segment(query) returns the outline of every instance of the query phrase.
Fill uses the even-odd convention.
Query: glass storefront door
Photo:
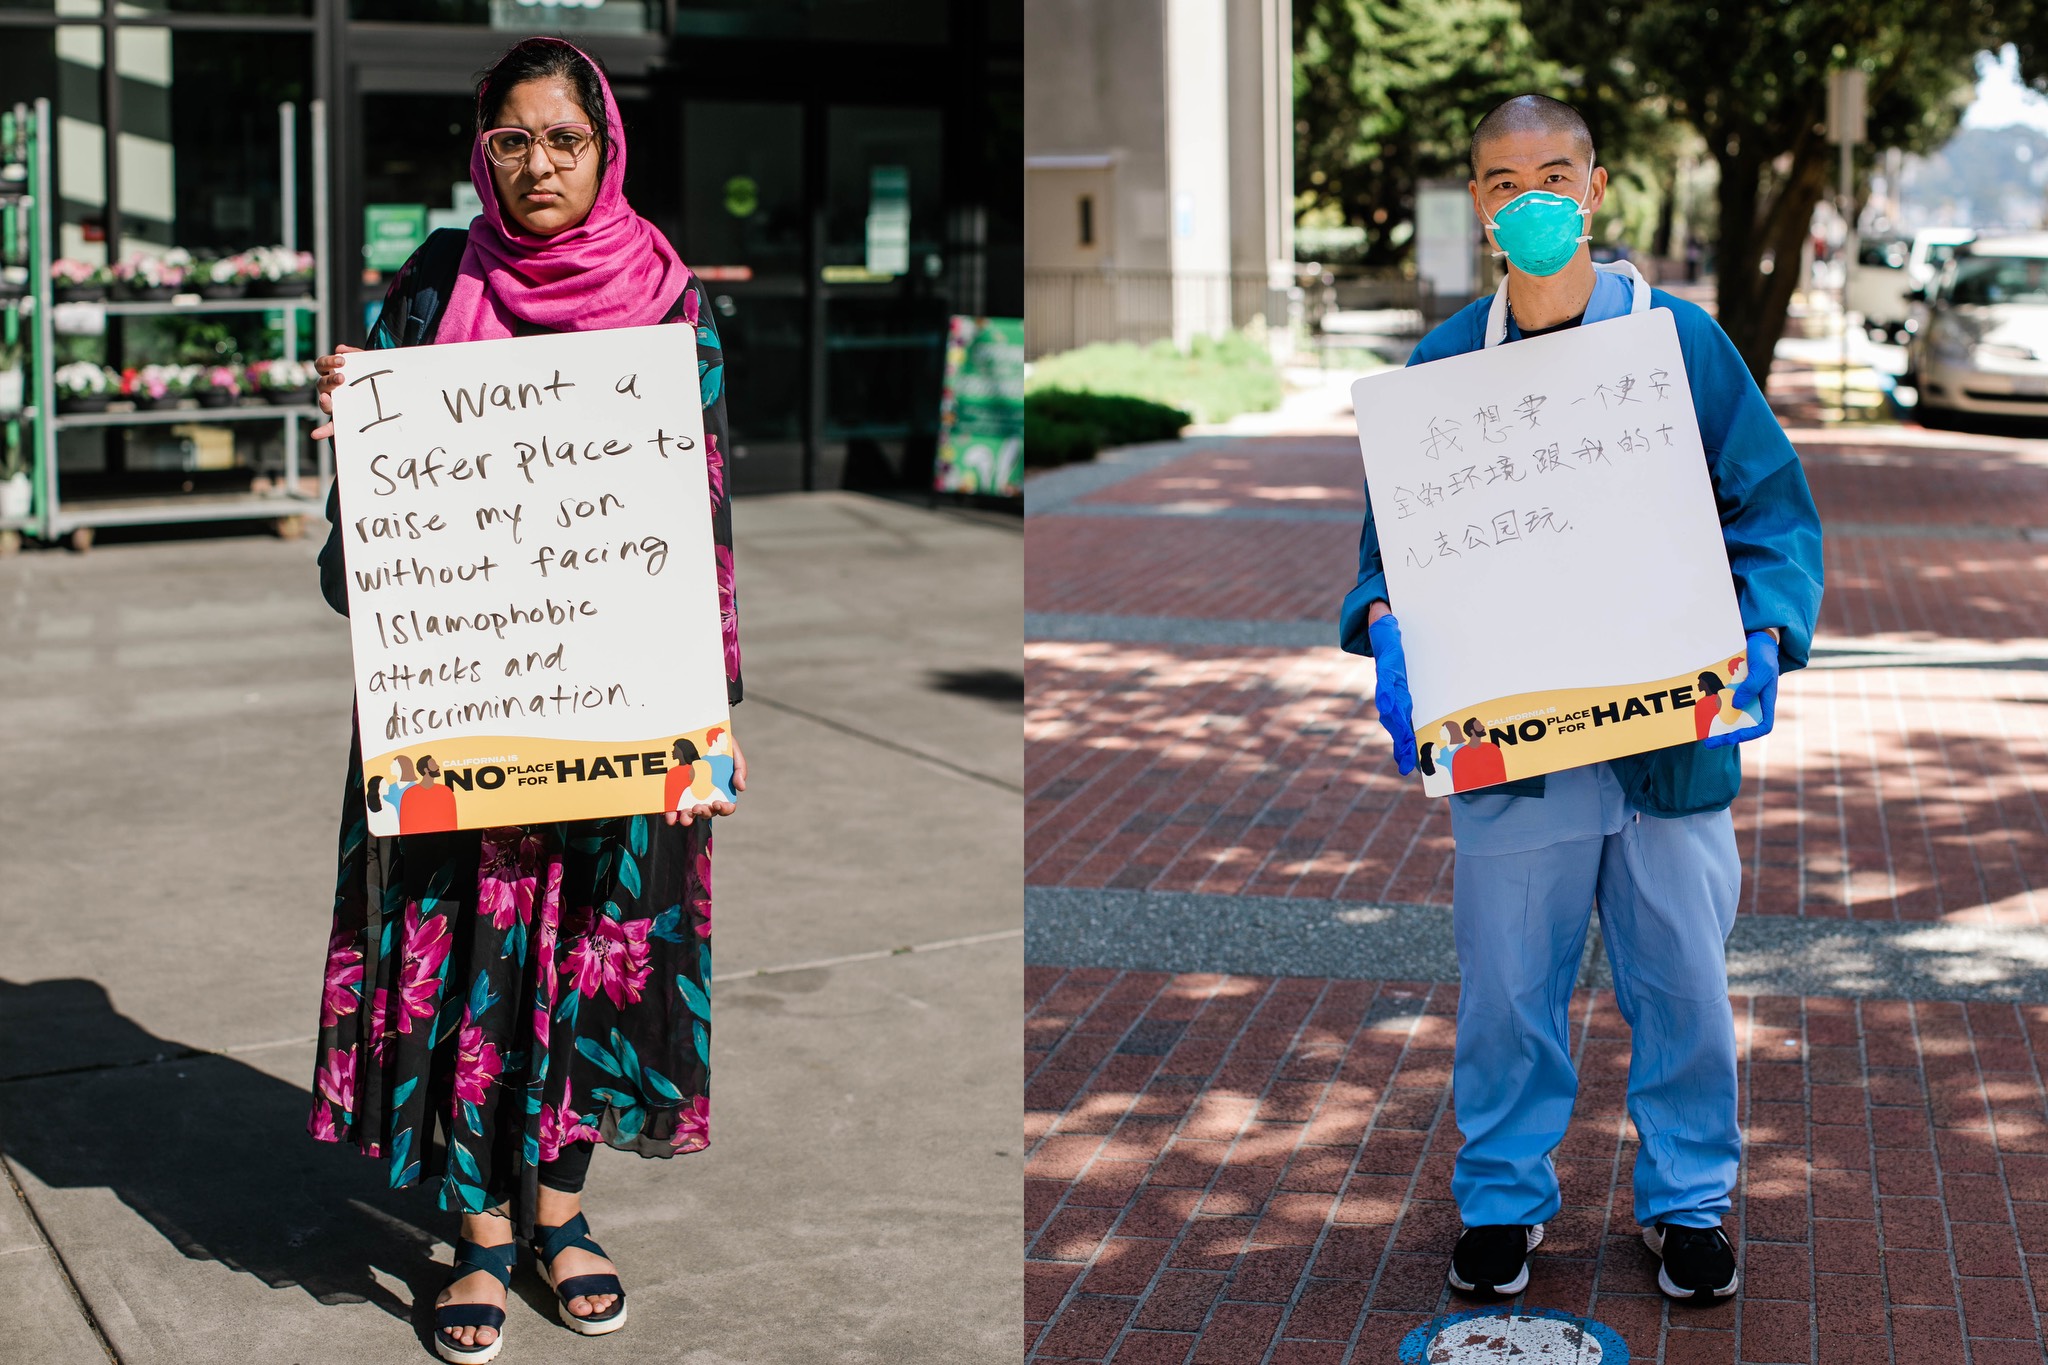
[[[819,272],[824,314],[823,442],[845,452],[847,484],[862,487],[928,487],[935,448],[948,313],[942,186],[943,116],[938,109],[836,105],[825,110],[827,182],[823,206],[823,258]]]
[[[803,488],[809,395],[810,307],[806,278],[809,249],[805,186],[804,109],[799,103],[690,100],[683,107],[682,166],[682,232],[676,244],[686,263],[703,278],[726,353],[728,418],[735,446],[731,462],[734,487],[741,492]]]

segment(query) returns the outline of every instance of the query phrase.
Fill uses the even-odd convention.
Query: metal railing
[[[1292,326],[1290,288],[1275,288],[1267,272],[1063,271],[1025,270],[1025,346],[1027,359],[1103,341],[1149,342],[1243,328],[1258,320],[1268,331]]]

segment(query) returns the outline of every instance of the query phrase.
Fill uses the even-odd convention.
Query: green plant
[[[1277,370],[1262,344],[1238,332],[1215,338],[1196,337],[1185,352],[1166,340],[1144,346],[1129,342],[1098,343],[1037,360],[1027,381],[1027,393],[1047,388],[1149,399],[1187,413],[1193,421],[1217,423],[1245,412],[1271,410],[1282,400],[1282,387]]]
[[[1041,389],[1027,393],[1025,401],[1025,456],[1028,467],[1047,467],[1089,459],[1105,447],[1175,439],[1190,419],[1185,411],[1128,395],[1108,395],[1057,389]]]

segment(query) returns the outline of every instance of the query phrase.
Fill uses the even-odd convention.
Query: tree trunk
[[[1677,179],[1675,166],[1668,163],[1659,185],[1659,208],[1651,244],[1651,255],[1659,261],[1667,260],[1673,256],[1673,238],[1677,192]]]
[[[1799,272],[1813,211],[1826,189],[1826,161],[1808,138],[1795,153],[1791,171],[1766,200],[1761,194],[1762,163],[1742,155],[1717,157],[1720,165],[1717,316],[1760,388],[1766,384],[1777,342],[1783,334],[1790,298],[1800,282]],[[1766,251],[1773,255],[1773,273],[1765,275],[1758,268]]]

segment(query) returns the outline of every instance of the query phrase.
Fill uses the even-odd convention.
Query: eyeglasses
[[[552,165],[559,170],[573,169],[596,140],[590,126],[574,123],[552,125],[540,133],[538,139]],[[536,137],[527,130],[520,128],[499,128],[483,134],[483,145],[490,160],[500,167],[523,166],[528,162]]]

